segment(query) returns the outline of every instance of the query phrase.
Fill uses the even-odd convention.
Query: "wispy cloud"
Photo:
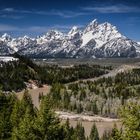
[[[90,14],[88,12],[76,11],[61,10],[54,10],[46,11],[32,10],[22,10],[11,8],[5,8],[1,10],[0,9],[0,13],[4,13],[7,14],[5,13],[9,14],[7,13],[22,14],[32,14],[46,16],[58,16],[64,18],[71,18],[81,16]]]
[[[0,30],[1,32],[14,31],[19,30],[21,29],[15,26],[4,24],[0,24]]]
[[[21,19],[25,17],[22,13],[21,15],[20,12],[15,10],[14,8],[3,8],[5,9],[1,9],[0,12],[0,18],[14,19]]]
[[[133,7],[125,5],[120,4],[116,5],[104,6],[95,6],[91,7],[93,6],[85,7],[80,8],[85,11],[89,11],[92,12],[92,11],[100,13],[129,13],[140,12],[140,8],[138,7]]]
[[[140,14],[140,8],[135,6],[135,7],[130,6],[121,4],[116,4],[118,5],[110,5],[94,6],[89,6],[80,8],[74,11],[64,10],[59,10],[53,9],[49,11],[30,10],[17,9],[11,8],[7,8],[9,7],[0,10],[0,17],[6,18],[10,18],[17,19],[24,18],[24,17],[32,14],[34,15],[51,16],[58,16],[64,18],[73,18],[81,16],[89,15],[93,15],[95,13],[134,13],[139,12]]]
[[[90,15],[92,15],[96,13],[106,14],[111,13],[136,13],[136,12],[140,13],[140,8],[136,6],[130,6],[122,4],[111,5],[103,5],[103,4],[99,6],[98,5],[83,7],[80,8],[80,7],[75,10],[61,10],[53,9],[48,11],[34,10],[17,9],[10,7],[5,8],[0,10],[0,17],[5,18],[18,19],[23,18],[30,15],[34,15],[49,16],[58,16],[62,18],[73,18],[81,16]]]
[[[53,25],[51,26],[36,26],[26,27],[26,29],[21,29],[25,31],[25,30],[28,31],[41,33],[46,32],[49,30],[58,30],[64,32],[66,32],[70,30],[74,25]],[[77,27],[81,28],[85,25],[77,25]]]
[[[0,11],[11,12],[12,12],[16,9],[12,8],[5,8]]]
[[[63,11],[53,10],[48,13],[46,14],[50,15],[54,15],[59,16],[65,18],[72,18],[80,16],[88,15],[89,13],[82,11]]]
[[[70,30],[73,26],[74,25],[59,25],[45,26],[36,26],[22,27],[23,28],[16,26],[4,24],[0,24],[0,32],[14,32],[12,31],[17,32],[24,32],[39,33],[43,33],[48,31],[49,30],[58,30],[64,32],[66,32]],[[76,25],[80,28],[81,28],[85,25]]]
[[[0,14],[0,18],[11,19],[21,19],[25,17],[26,16],[20,15],[10,15],[4,14]]]
[[[55,26],[51,26],[50,29],[54,29],[62,31],[64,31],[64,32],[69,30],[75,25],[54,25]],[[77,28],[82,28],[86,25],[81,24],[77,24],[76,26],[79,27]]]

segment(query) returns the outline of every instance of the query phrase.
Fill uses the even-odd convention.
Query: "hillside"
[[[17,54],[12,55],[16,58],[17,58],[16,61],[11,61],[5,62],[1,61],[0,74],[0,84],[1,90],[8,91],[19,91],[26,88],[40,87],[41,86],[44,84],[48,84],[51,85],[54,83],[67,83],[82,79],[88,78],[92,78],[97,77],[106,73],[108,73],[108,72],[111,68],[110,66],[104,67],[106,66],[92,65],[91,66],[87,64],[83,65],[76,65],[72,67],[65,68],[55,65],[49,65],[41,66],[34,63],[29,59],[25,57],[21,56]]]

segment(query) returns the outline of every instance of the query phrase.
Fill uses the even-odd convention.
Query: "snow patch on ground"
[[[6,62],[13,61],[17,61],[19,59],[17,58],[16,58],[8,56],[0,56],[0,61]]]

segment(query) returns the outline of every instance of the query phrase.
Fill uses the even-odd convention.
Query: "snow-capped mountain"
[[[10,53],[14,53],[15,52],[14,49],[14,47],[13,49],[10,45],[9,47],[9,44],[12,40],[11,36],[5,33],[5,34],[0,37],[0,55],[8,55]]]
[[[58,31],[56,30],[52,30],[46,33],[45,35],[36,37],[37,38],[31,38],[27,36],[16,38],[12,38],[9,34],[5,34],[0,37],[0,55],[4,55],[12,53],[17,52],[20,54],[25,55],[32,57],[59,57],[70,58],[68,57],[77,58],[83,58],[87,57],[91,58],[112,57],[135,57],[140,56],[140,44],[124,36],[118,31],[116,27],[111,24],[107,22],[101,24],[100,25],[96,19],[91,22],[82,30],[75,26],[66,34]]]

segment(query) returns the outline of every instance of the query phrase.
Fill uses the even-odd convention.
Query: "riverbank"
[[[60,119],[65,120],[70,119],[68,120],[81,121],[98,122],[119,122],[119,119],[110,118],[98,116],[96,115],[92,116],[88,115],[80,114],[69,113],[69,112],[56,111],[55,113],[57,114]]]
[[[94,116],[85,115],[81,114],[67,113],[69,112],[56,111],[55,113],[57,114],[60,119],[62,123],[65,123],[68,118],[69,120],[70,126],[74,127],[75,128],[78,122],[80,122],[84,128],[85,130],[85,135],[88,136],[90,135],[90,132],[93,125],[95,123],[99,133],[99,135],[100,139],[103,135],[104,131],[111,131],[114,126],[115,123],[118,129],[121,129],[122,125],[121,121],[118,119],[108,118],[94,115]]]

